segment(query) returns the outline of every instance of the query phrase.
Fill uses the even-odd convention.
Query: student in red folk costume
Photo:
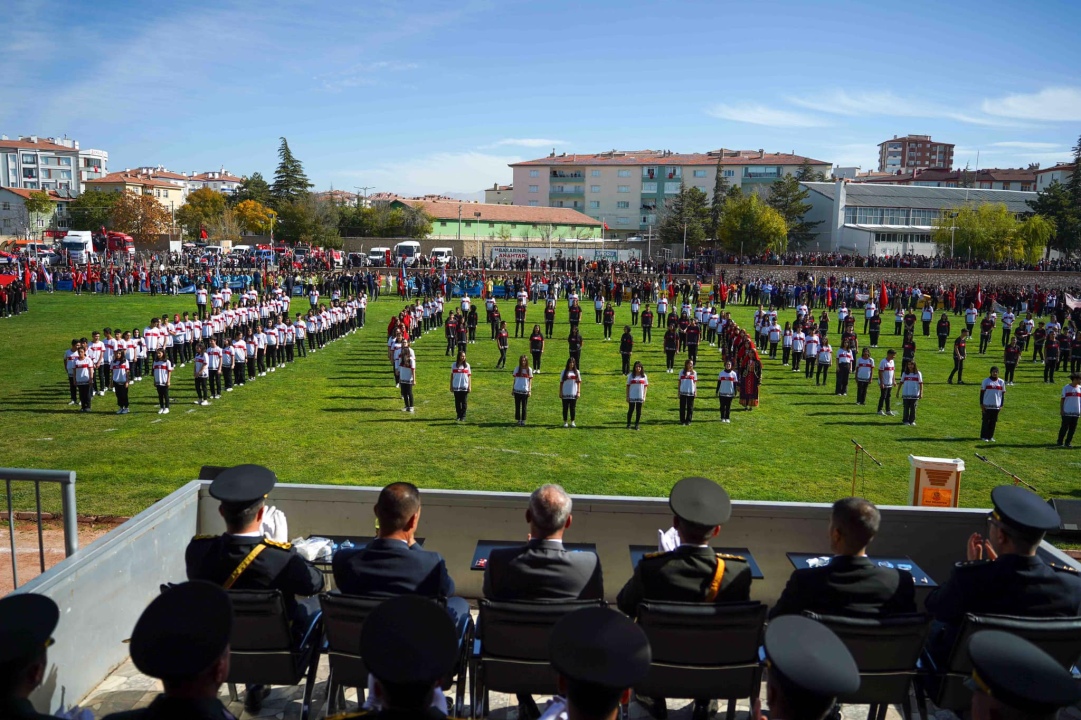
[[[762,365],[756,349],[752,348],[744,355],[740,373],[741,377],[740,388],[740,404],[748,411],[759,405],[759,392],[762,375]]]

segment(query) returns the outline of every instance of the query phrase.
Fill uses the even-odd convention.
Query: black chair
[[[323,593],[319,597],[323,614],[322,619],[325,626],[330,673],[327,686],[328,714],[344,711],[343,687],[356,688],[360,705],[364,702],[369,671],[359,651],[361,629],[368,615],[389,598],[382,596],[357,596],[334,593]],[[470,623],[462,643],[461,654],[449,681],[456,675],[454,715],[461,717],[465,709],[465,692],[470,654],[473,642],[474,625]]]
[[[232,699],[237,700],[236,684],[277,685],[297,685],[306,678],[300,718],[305,720],[309,717],[323,635],[322,617],[317,616],[298,644],[294,640],[289,618],[281,592],[277,590],[228,590],[234,609],[234,621],[231,639],[230,673],[227,679]]]
[[[734,720],[737,699],[758,697],[763,673],[758,649],[762,646],[767,607],[760,602],[747,602],[715,604],[645,601],[638,606],[638,622],[649,639],[652,651],[652,661],[647,679],[634,688],[637,694],[655,697],[729,700],[725,719]]]
[[[1081,656],[1081,617],[1046,618],[994,615],[981,615],[968,614],[960,626],[944,667],[935,667],[931,657],[925,653],[924,660],[929,672],[917,682],[917,696],[921,706],[921,715],[927,699],[931,699],[938,707],[956,711],[968,708],[971,702],[971,692],[963,683],[971,676],[972,668],[968,653],[968,643],[972,635],[983,630],[999,630],[1019,636],[1035,644],[1061,663],[1064,668],[1071,669]]]
[[[482,599],[479,604],[479,612],[472,661],[472,693],[473,717],[485,717],[489,709],[488,691],[551,695],[558,694],[555,674],[550,665],[548,644],[552,628],[566,614],[587,607],[606,607],[604,600],[544,601],[497,601]]]
[[[924,614],[910,614],[874,619],[859,619],[847,617],[820,615],[806,611],[804,615],[829,627],[841,640],[851,653],[859,670],[861,683],[858,691],[850,695],[839,697],[838,702],[869,705],[868,720],[884,720],[889,704],[902,705],[904,720],[913,720],[910,690],[918,671],[919,660],[930,629],[930,617]],[[925,709],[921,703],[921,719],[926,720]]]

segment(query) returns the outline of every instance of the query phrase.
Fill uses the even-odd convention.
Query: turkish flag
[[[609,227],[606,222],[602,222],[603,230],[605,230],[605,231],[609,230]]]
[[[833,308],[832,276],[827,281],[827,291],[826,298],[827,308]]]
[[[208,239],[208,234],[205,228],[206,227],[201,227],[200,230],[200,237],[203,241],[204,240]]]
[[[883,310],[888,307],[889,303],[889,298],[887,288],[885,282],[881,281],[880,291],[879,306],[880,310]]]
[[[978,283],[977,291],[974,305],[977,310],[981,309],[983,303],[983,299],[982,288],[980,283]]]

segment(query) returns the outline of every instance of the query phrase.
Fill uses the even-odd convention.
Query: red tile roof
[[[190,180],[209,182],[233,182],[238,183],[243,182],[243,179],[227,173],[223,173],[216,171],[208,171],[191,177]],[[213,177],[211,176],[216,173],[218,177]]]
[[[900,174],[888,174],[869,176],[859,176],[856,182],[888,184],[910,184],[916,182],[960,182],[967,171],[962,170],[927,169],[915,173],[907,172]],[[1035,182],[1035,171],[1026,169],[1008,169],[988,168],[967,172],[972,178],[973,182]]]
[[[155,187],[165,187],[175,189],[179,187],[173,183],[162,180],[158,180],[145,174],[141,174],[121,172],[114,172],[97,179],[87,180],[85,184],[116,184],[137,185]]]
[[[395,201],[414,207],[420,206],[426,213],[439,220],[457,220],[460,207],[462,220],[476,220],[474,213],[481,213],[480,222],[508,222],[513,223],[567,225],[599,227],[602,222],[570,208],[562,208],[476,203],[447,200],[408,200],[400,199]]]
[[[41,191],[19,188],[0,188],[0,190],[8,191],[25,199],[29,199],[30,194],[33,192],[39,192]],[[70,202],[73,198],[67,197],[69,198],[60,197],[58,193],[52,189],[46,192],[48,192],[50,199],[56,202]]]
[[[1061,163],[1045,169],[1036,170],[1034,174],[1040,174],[1057,171],[1067,173],[1072,173],[1075,168],[1075,163]]]
[[[728,150],[705,153],[671,153],[667,151],[651,150],[617,151],[589,154],[565,154],[514,163],[510,167],[525,166],[574,165],[590,166],[597,165],[666,165],[677,166],[700,165],[716,165],[719,159],[721,165],[801,165],[806,161],[814,165],[831,165],[829,163],[798,155],[782,153],[759,153],[759,151],[740,151]]]
[[[78,155],[79,150],[52,143],[40,138],[37,142],[33,142],[20,140],[0,140],[0,149],[16,149],[41,150],[53,152],[66,152]]]

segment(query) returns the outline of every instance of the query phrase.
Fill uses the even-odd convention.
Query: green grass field
[[[1024,477],[1047,496],[1081,497],[1081,453],[1055,448],[1060,386],[1042,384],[1042,366],[1024,361],[1009,392],[994,446],[979,442],[978,383],[1001,354],[997,336],[985,358],[970,351],[965,386],[946,385],[950,354],[937,354],[935,338],[918,337],[917,360],[926,380],[916,428],[902,426],[898,400],[896,418],[875,415],[876,388],[872,387],[867,407],[856,407],[854,380],[845,399],[815,385],[767,358],[760,407],[750,412],[734,410],[731,424],[720,424],[712,392],[721,363],[718,351],[703,344],[699,356],[700,396],[693,426],[678,425],[677,375],[665,375],[660,333],[644,346],[636,329],[636,358],[643,361],[651,383],[640,432],[625,430],[624,384],[616,341],[605,343],[588,307],[583,314],[583,384],[576,429],[563,429],[557,375],[567,357],[565,304],[560,304],[555,340],[549,342],[530,404],[529,427],[514,426],[510,371],[493,370],[498,354],[484,325],[468,351],[475,378],[467,423],[455,424],[442,332],[433,332],[418,341],[417,414],[405,414],[385,356],[385,323],[402,306],[396,298],[370,303],[368,327],[295,364],[228,394],[208,407],[195,407],[191,365],[174,374],[173,413],[160,417],[150,379],[132,386],[132,414],[117,417],[114,396],[94,398],[94,413],[84,416],[69,406],[62,356],[71,339],[104,327],[142,328],[151,314],[195,309],[193,297],[32,295],[30,314],[0,321],[3,344],[0,365],[0,465],[77,470],[80,514],[132,515],[196,476],[200,466],[258,462],[273,468],[283,482],[372,485],[407,479],[423,487],[526,492],[545,482],[560,482],[572,493],[664,496],[676,478],[699,473],[721,481],[738,500],[830,501],[851,492],[854,437],[884,464],[863,464],[856,491],[881,504],[904,504],[909,482],[908,454],[963,458],[967,465],[960,499],[965,506],[988,506],[990,489],[1007,478],[973,456],[977,451]],[[894,339],[891,320],[874,356],[877,361]],[[508,365],[528,348],[526,339],[512,340]],[[751,308],[732,307],[738,323],[751,326]],[[617,313],[616,337],[631,315],[627,303]],[[529,323],[541,322],[542,305],[529,305]],[[32,509],[32,498],[20,494],[19,509]],[[57,508],[54,491],[46,493],[46,506]],[[512,316],[510,303],[504,303],[503,317]]]

